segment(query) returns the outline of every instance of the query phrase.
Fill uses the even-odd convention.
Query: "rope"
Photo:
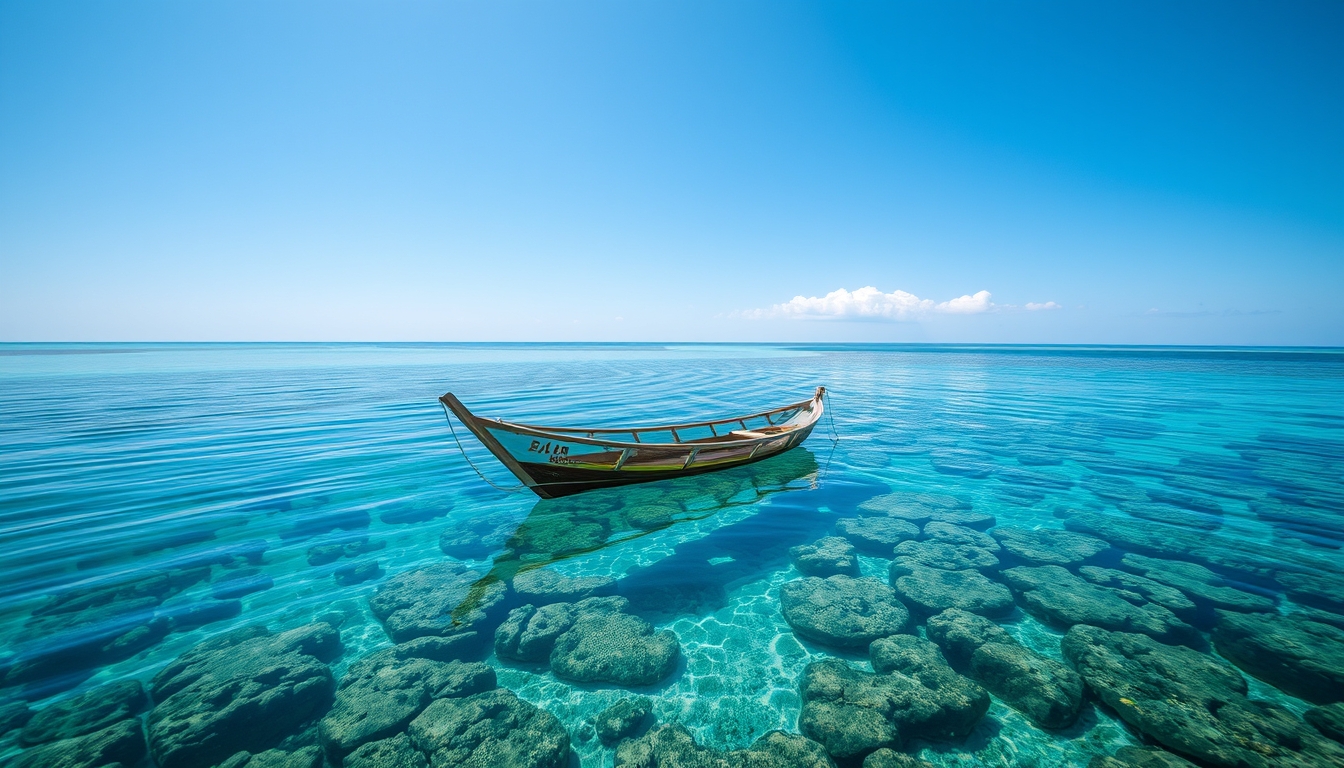
[[[459,439],[456,434],[452,419],[449,410],[446,405],[443,408],[455,442],[461,454],[468,464],[475,472],[478,476],[488,484],[498,490],[510,493],[518,493],[527,491],[527,486],[523,484],[515,486],[501,486],[492,481],[479,469],[466,452]]]
[[[826,410],[828,417],[831,433],[831,441],[833,446],[839,442],[840,437],[838,431],[835,426],[834,419],[834,415],[832,407],[832,402],[829,388],[823,394]]]
[[[817,481],[818,486],[824,485],[825,479],[829,473],[829,468],[840,439],[838,431],[835,426],[830,391],[828,388],[823,394],[825,405],[825,411],[828,417],[828,421],[830,428],[831,451],[828,451],[826,460],[818,474]]]

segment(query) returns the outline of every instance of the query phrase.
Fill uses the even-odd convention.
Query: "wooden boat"
[[[555,498],[594,489],[693,475],[747,464],[785,452],[805,441],[823,414],[825,387],[818,387],[812,399],[754,414],[701,422],[617,429],[560,428],[531,425],[484,418],[472,414],[451,392],[438,398],[446,410],[452,413],[527,487],[543,498]]]

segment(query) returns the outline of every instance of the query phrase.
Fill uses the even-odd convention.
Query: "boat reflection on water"
[[[812,451],[802,447],[763,461],[714,473],[636,486],[603,489],[564,498],[539,500],[493,559],[491,570],[474,584],[464,601],[452,612],[455,621],[474,612],[492,584],[509,581],[517,574],[623,543],[687,522],[709,518],[726,509],[753,505],[774,494],[790,491],[815,490],[823,470]]]

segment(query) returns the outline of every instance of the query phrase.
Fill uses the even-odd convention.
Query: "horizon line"
[[[631,341],[585,340],[555,341],[529,340],[525,341],[485,340],[466,341],[388,340],[169,340],[65,341],[0,341],[0,346],[121,345],[187,346],[224,345],[444,345],[551,345],[555,346],[600,345],[758,346],[800,347],[854,346],[875,347],[963,347],[1149,349],[1326,350],[1344,351],[1344,346],[1322,345],[1174,344],[1110,343],[1073,342],[1069,343],[1035,342],[956,342],[796,341]]]

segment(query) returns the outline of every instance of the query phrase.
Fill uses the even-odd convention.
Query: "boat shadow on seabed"
[[[802,447],[754,464],[703,475],[634,486],[598,490],[553,500],[540,499],[493,559],[490,571],[476,582],[452,614],[454,622],[475,612],[494,584],[511,581],[518,574],[570,558],[591,553],[664,530],[684,522],[707,519],[727,509],[755,505],[772,495],[790,491],[816,490],[824,475],[824,467],[810,450]]]

